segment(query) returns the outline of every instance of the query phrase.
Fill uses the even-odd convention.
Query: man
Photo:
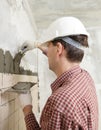
[[[30,94],[20,95],[21,102],[23,103],[23,110],[25,117],[25,119],[27,130],[97,130],[98,128],[98,109],[97,98],[94,83],[91,77],[88,72],[82,69],[81,69],[79,65],[83,58],[85,48],[88,47],[88,34],[84,26],[81,22],[81,21],[76,18],[72,17],[64,17],[59,19],[52,23],[45,33],[46,33],[43,38],[42,45],[39,46],[39,49],[46,55],[48,59],[49,67],[57,76],[57,78],[51,85],[52,93],[50,97],[49,97],[43,110],[42,113],[40,121],[40,125],[38,124],[34,115],[32,111],[31,99],[31,95]]]

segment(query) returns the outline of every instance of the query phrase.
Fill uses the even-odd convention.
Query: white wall
[[[28,8],[28,4],[26,0],[3,0],[0,5],[0,30],[1,28],[0,35],[0,48],[2,48],[4,50],[10,50],[11,54],[14,56],[17,51],[18,53],[18,49],[22,44],[23,42],[27,40],[34,41],[36,38],[36,30],[37,30],[34,22],[34,18],[31,15],[30,8]],[[29,58],[24,58],[24,60],[28,61]],[[36,63],[35,55],[34,57],[34,62]],[[34,64],[33,62],[32,65]],[[27,55],[29,55],[28,53]],[[32,55],[32,52],[31,53]]]
[[[5,51],[9,50],[13,57],[18,51],[18,49],[25,40],[29,40],[34,41],[36,38],[36,28],[33,17],[31,17],[31,14],[29,6],[26,0],[4,0],[0,2],[0,48]],[[0,130],[25,130],[24,118],[23,115],[22,110],[20,107],[20,106],[19,102],[17,98],[17,94],[8,92],[2,93],[1,89],[7,88],[7,86],[10,87],[9,83],[14,83],[15,80],[16,82],[16,78],[14,78],[14,75],[9,74],[8,73],[6,78],[5,75],[6,74],[1,73],[0,74],[0,117]],[[35,72],[37,71],[36,64],[37,66],[37,60],[36,51],[32,51],[28,53],[27,53],[23,59],[21,64],[27,69],[30,67],[31,70]],[[34,97],[35,101],[34,100],[35,107],[33,108],[36,112],[37,114],[38,108],[37,98],[38,96],[38,90],[37,86],[32,89],[32,95],[36,96]],[[20,77],[17,79],[21,79],[21,78],[19,75],[16,77]],[[22,78],[26,79],[23,76],[22,77]],[[31,65],[28,64],[31,62]],[[32,63],[32,59],[33,57],[33,61]],[[2,61],[0,61],[0,62],[4,62]]]

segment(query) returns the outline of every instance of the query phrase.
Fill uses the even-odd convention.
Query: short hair
[[[57,42],[60,42],[63,46],[67,53],[66,54],[67,59],[71,62],[81,62],[84,56],[84,51],[83,50],[76,47],[72,45],[65,42],[62,38],[63,37],[59,38],[61,37],[57,38],[53,40],[52,41],[53,45],[56,46]],[[67,36],[70,38],[80,43],[82,46],[86,47],[90,46],[88,44],[88,37],[85,35],[70,35],[72,36]]]

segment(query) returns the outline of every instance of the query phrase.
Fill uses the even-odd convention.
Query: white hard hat
[[[49,27],[42,35],[40,43],[43,44],[53,40],[54,39],[60,37],[68,36],[73,35],[80,35],[80,34],[84,35],[89,36],[89,34],[86,30],[84,26],[80,20],[74,17],[63,17],[61,18],[60,18],[53,22]]]

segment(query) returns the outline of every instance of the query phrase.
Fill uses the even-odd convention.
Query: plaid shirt
[[[27,128],[27,130],[97,130],[98,126],[98,108],[96,92],[93,81],[89,74],[84,70],[83,70],[78,66],[76,66],[64,73],[53,82],[51,86],[52,90],[52,93],[50,97],[49,97],[43,110],[42,113],[40,121],[40,126],[39,126],[33,113],[31,113],[25,117],[26,124]]]

